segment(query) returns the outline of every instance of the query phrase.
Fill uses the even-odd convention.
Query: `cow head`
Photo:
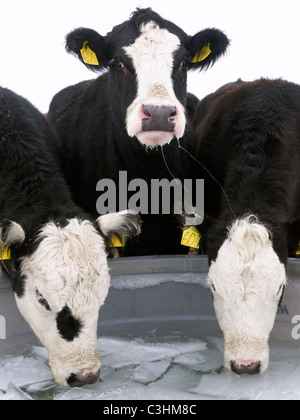
[[[12,254],[18,253],[18,248],[24,250],[23,255],[16,263],[17,277],[15,288],[15,297],[20,311],[49,353],[51,371],[57,383],[64,385],[79,386],[96,382],[100,373],[100,362],[97,347],[97,329],[98,313],[107,296],[110,282],[105,243],[110,233],[124,235],[125,238],[140,233],[140,217],[131,211],[101,216],[95,226],[87,220],[81,221],[77,218],[68,220],[65,226],[59,226],[53,222],[45,224],[37,236],[35,246],[26,242],[24,230],[19,224],[9,223],[7,228],[2,230],[2,241],[12,247]],[[26,246],[33,247],[33,252],[26,253]]]
[[[226,368],[238,374],[251,374],[262,373],[267,369],[269,360],[269,349],[268,342],[270,333],[274,325],[276,315],[283,293],[286,282],[286,275],[285,268],[273,248],[269,233],[265,226],[259,223],[254,216],[237,220],[230,229],[227,238],[218,251],[216,259],[210,264],[209,275],[210,286],[214,299],[214,306],[219,324],[224,334],[224,359]]]
[[[110,97],[115,125],[121,121],[129,136],[137,138],[145,147],[155,147],[167,144],[175,137],[179,139],[184,135],[186,124],[185,108],[186,102],[186,94],[187,70],[192,70],[208,68],[225,52],[229,42],[226,36],[220,31],[216,29],[205,29],[193,36],[188,36],[178,26],[162,18],[150,9],[138,9],[128,21],[116,27],[104,37],[90,29],[81,28],[73,31],[67,36],[66,45],[67,51],[73,53],[89,68],[95,71],[109,68]]]

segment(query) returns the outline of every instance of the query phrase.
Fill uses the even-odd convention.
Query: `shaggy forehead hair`
[[[99,295],[101,288],[99,284],[101,281],[100,274],[107,282],[108,269],[105,250],[104,240],[89,221],[80,221],[76,219],[69,220],[68,225],[62,228],[57,226],[53,223],[48,223],[41,231],[39,235],[40,244],[35,252],[30,257],[25,257],[21,265],[22,274],[26,275],[28,273],[35,279],[36,285],[41,293],[50,301],[52,309],[58,311],[67,304],[78,311],[87,303],[85,299],[91,299],[91,293],[96,300],[102,299]],[[104,254],[99,254],[102,249]],[[77,300],[76,295],[81,299]]]
[[[220,293],[223,291],[226,296],[225,288],[231,287],[233,296],[241,291],[245,295],[251,295],[250,290],[252,284],[253,288],[252,292],[259,296],[259,291],[276,285],[280,285],[285,277],[285,269],[274,250],[270,236],[270,234],[264,225],[260,224],[255,216],[250,216],[235,221],[228,232],[228,236],[219,251],[216,261],[212,263],[210,271],[210,276],[214,282],[218,283]]]

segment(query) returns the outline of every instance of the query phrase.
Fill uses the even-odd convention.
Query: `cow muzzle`
[[[237,361],[231,361],[231,371],[239,375],[245,374],[252,375],[260,374],[261,368],[261,362],[259,361],[256,362],[251,360],[247,361],[239,360],[235,360]]]
[[[100,375],[100,369],[98,366],[93,369],[88,369],[84,370],[81,374],[71,374],[69,378],[67,380],[67,384],[72,387],[81,387],[85,385],[92,384],[94,384],[98,379]]]
[[[141,103],[135,103],[128,109],[127,118],[127,132],[130,137],[136,137],[144,146],[152,148],[168,144],[175,138],[179,139],[184,136],[186,122],[184,106],[177,101],[157,99],[156,97]]]

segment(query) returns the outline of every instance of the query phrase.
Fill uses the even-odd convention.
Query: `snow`
[[[223,367],[223,358],[222,354],[223,338],[216,334],[196,334],[174,331],[163,333],[152,331],[137,337],[101,337],[98,343],[102,363],[101,378],[98,383],[78,389],[65,388],[54,383],[48,364],[47,352],[44,348],[34,346],[17,350],[0,358],[0,400],[38,400],[161,400],[248,399],[252,400],[267,399],[271,400],[300,399],[300,360],[299,343],[295,342],[283,343],[272,340],[269,370],[264,375],[254,376],[239,376],[227,371]]]
[[[194,284],[198,284],[204,287],[208,288],[208,277],[206,273],[192,272],[188,272],[186,273],[178,273],[174,274],[170,273],[166,273],[154,276],[151,274],[142,274],[138,276],[126,275],[119,276],[115,276],[112,280],[112,287],[120,290],[124,289],[134,291],[132,290],[143,289],[149,287],[158,286],[164,283],[172,282],[177,283]]]

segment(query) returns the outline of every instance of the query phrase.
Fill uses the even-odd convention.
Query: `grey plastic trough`
[[[168,331],[179,330],[188,332],[195,331],[217,331],[219,328],[215,317],[210,290],[206,286],[208,263],[206,257],[198,256],[164,256],[156,257],[122,258],[109,261],[111,276],[111,286],[105,305],[100,309],[98,331],[98,335],[122,336],[131,333],[136,335],[142,332],[156,329],[160,331]],[[3,322],[5,321],[6,339],[0,338],[0,355],[13,348],[30,344],[38,344],[38,340],[20,314],[15,302],[9,279],[2,273],[0,277],[0,314],[3,328]],[[292,339],[292,332],[295,326],[292,322],[294,317],[300,314],[300,260],[289,260],[288,267],[289,284],[286,289],[283,301],[278,313],[274,329],[272,334],[286,340]]]

